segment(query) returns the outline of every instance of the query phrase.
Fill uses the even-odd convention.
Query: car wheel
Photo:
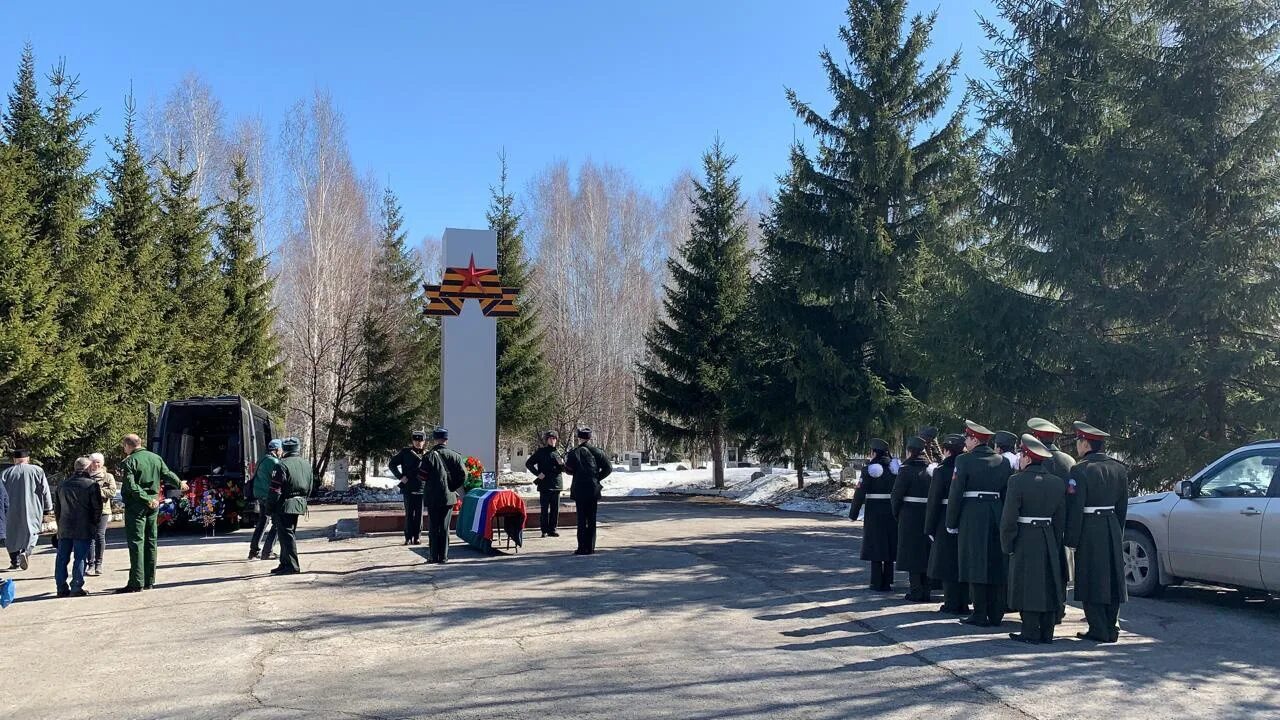
[[[1153,540],[1143,531],[1133,528],[1127,528],[1124,533],[1122,546],[1126,586],[1129,594],[1138,597],[1149,597],[1158,595],[1164,588],[1160,585],[1157,561],[1157,552]]]

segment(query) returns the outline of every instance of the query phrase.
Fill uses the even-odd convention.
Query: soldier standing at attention
[[[893,513],[891,501],[895,479],[888,444],[882,439],[871,439],[870,444],[873,454],[855,491],[849,517],[855,521],[865,506],[864,528],[860,554],[861,559],[870,563],[870,589],[874,591],[891,591],[897,550],[897,526]]]
[[[1068,512],[1066,545],[1075,548],[1075,597],[1082,602],[1089,630],[1077,636],[1102,643],[1115,643],[1118,639],[1118,614],[1120,604],[1127,600],[1122,551],[1122,539],[1128,500],[1128,469],[1123,463],[1105,454],[1105,441],[1109,434],[1086,423],[1078,421],[1073,424],[1076,432],[1076,449],[1081,461],[1071,469],[1067,486]]]
[[[420,545],[424,491],[419,475],[420,465],[426,453],[425,444],[425,433],[421,431],[414,431],[411,436],[411,446],[403,448],[388,463],[389,470],[397,480],[402,497],[405,516],[404,545]]]
[[[1012,639],[1028,643],[1052,643],[1059,608],[1065,597],[1065,586],[1062,580],[1061,549],[1065,527],[1065,479],[1048,471],[1047,465],[1052,456],[1052,451],[1032,435],[1026,433],[1021,439],[1020,469],[1009,480],[1001,521],[1000,533],[1002,548],[1010,557],[1008,581],[1008,608],[1021,611],[1022,633],[1010,633]]]
[[[466,478],[465,459],[462,455],[447,447],[448,430],[438,426],[433,432],[434,446],[424,457],[419,467],[419,478],[424,488],[424,500],[428,514],[429,564],[446,564],[448,559],[449,533],[452,514],[457,500],[457,490],[464,486]]]
[[[905,597],[908,602],[931,602],[931,589],[927,573],[929,562],[930,543],[925,523],[930,482],[928,461],[925,456],[926,442],[922,437],[911,437],[906,443],[907,457],[900,469],[892,489],[891,505],[897,524],[898,533],[896,558],[899,569],[908,573],[909,581],[909,590]]]
[[[560,499],[563,488],[562,478],[565,467],[564,460],[557,451],[558,435],[555,431],[548,431],[544,436],[545,444],[530,456],[526,462],[526,469],[536,476],[535,484],[539,492],[540,510],[540,528],[542,536],[559,537],[557,530]]]
[[[1042,463],[1045,470],[1066,480],[1069,478],[1070,470],[1077,463],[1074,458],[1057,447],[1056,442],[1062,431],[1058,426],[1042,418],[1034,417],[1027,420],[1027,425],[1033,435],[1051,451],[1052,457]],[[1062,563],[1063,583],[1064,589],[1070,581],[1071,568],[1070,563],[1071,558],[1064,543],[1060,548]],[[1063,602],[1059,609],[1057,622],[1061,623],[1065,618],[1066,608],[1066,596],[1064,592]]]
[[[282,441],[283,456],[275,469],[268,496],[280,545],[280,564],[269,572],[278,575],[298,574],[300,570],[296,539],[296,529],[299,517],[307,512],[308,498],[314,485],[314,476],[311,464],[300,455],[300,440],[294,436]]]
[[[928,577],[943,582],[944,602],[938,611],[946,614],[969,615],[969,596],[967,584],[960,582],[958,564],[958,541],[956,535],[946,532],[946,516],[949,500],[949,489],[954,476],[955,464],[964,449],[965,438],[957,433],[945,436],[942,446],[946,456],[933,472],[930,483],[925,524],[932,543],[927,571]]]
[[[130,593],[154,587],[157,549],[158,496],[162,487],[187,491],[187,485],[168,467],[160,456],[143,448],[141,439],[135,433],[124,436],[121,446],[126,458],[121,465],[121,493],[125,506],[125,532],[130,562],[129,579],[125,586],[115,591],[119,593]]]
[[[1000,546],[999,528],[1003,500],[1011,470],[1009,462],[988,445],[995,433],[966,419],[966,453],[957,459],[954,477],[950,488],[946,532],[958,535],[959,580],[969,583],[974,612],[961,623],[982,627],[997,626],[1002,622],[1005,602],[1006,558]]]
[[[598,503],[602,493],[602,481],[612,473],[612,464],[602,450],[590,444],[592,436],[591,427],[582,427],[577,432],[578,445],[567,454],[565,464],[572,477],[570,496],[575,502],[577,513],[577,534],[578,546],[574,555],[589,555],[594,553],[596,543]]]

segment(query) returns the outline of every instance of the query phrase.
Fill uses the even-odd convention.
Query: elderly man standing
[[[277,575],[298,574],[300,570],[296,541],[296,530],[299,516],[307,512],[307,499],[313,490],[314,476],[310,463],[300,455],[301,442],[296,436],[282,440],[283,457],[277,465],[271,481],[268,504],[273,514],[273,525],[277,530],[280,543],[280,563],[270,573]]]
[[[0,475],[9,499],[9,506],[6,521],[6,546],[11,562],[10,569],[26,570],[29,565],[29,557],[36,545],[44,515],[53,511],[53,506],[48,481],[43,469],[30,463],[30,452],[24,449],[15,449],[10,453],[14,464]]]
[[[161,487],[176,487],[185,492],[187,485],[168,467],[160,456],[143,448],[141,439],[135,434],[129,434],[122,439],[122,448],[126,458],[122,464],[122,494],[125,505],[125,530],[130,562],[129,580],[125,586],[116,590],[117,593],[131,593],[153,588],[154,584],[157,548],[157,512]]]
[[[102,511],[102,494],[97,480],[90,475],[91,460],[85,456],[76,460],[74,474],[60,484],[54,498],[54,506],[58,524],[58,545],[55,566],[55,579],[58,597],[85,596],[89,594],[83,589],[86,565]],[[67,565],[74,557],[70,585],[68,579]]]
[[[88,472],[97,484],[102,501],[102,506],[95,530],[94,537],[91,542],[86,571],[89,575],[100,576],[104,557],[106,532],[112,515],[111,502],[118,489],[114,476],[105,469],[105,459],[103,453],[95,452],[88,456],[90,463]]]
[[[276,468],[283,453],[283,445],[281,439],[271,439],[268,444],[266,453],[258,462],[250,487],[256,506],[258,515],[254,532],[250,541],[249,560],[257,559],[268,560],[273,558],[273,550],[277,529],[271,514],[267,508],[270,486]],[[265,530],[269,523],[271,529]]]

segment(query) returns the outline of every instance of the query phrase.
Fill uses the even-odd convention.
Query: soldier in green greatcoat
[[[928,460],[925,455],[927,442],[919,436],[907,439],[907,457],[901,466],[894,482],[891,494],[891,507],[897,522],[897,566],[899,570],[908,572],[909,590],[905,597],[908,602],[931,602],[931,590],[928,575],[930,541],[925,524],[930,481]]]
[[[419,478],[422,484],[428,519],[429,564],[444,564],[448,562],[449,534],[452,514],[457,500],[457,492],[466,483],[465,457],[447,446],[449,433],[444,427],[436,427],[433,432],[433,447],[422,459],[419,468]]]
[[[949,502],[949,489],[954,476],[955,463],[964,450],[964,437],[958,434],[950,434],[945,437],[942,444],[944,455],[942,462],[934,469],[931,477],[925,523],[932,542],[927,573],[930,579],[941,581],[944,594],[944,601],[938,612],[957,615],[968,615],[970,611],[968,585],[959,581],[957,536],[946,532],[946,515]]]
[[[134,433],[123,437],[121,446],[126,457],[121,466],[121,493],[125,507],[125,531],[130,563],[128,583],[115,592],[130,593],[154,587],[157,549],[157,519],[161,487],[186,491],[187,485],[168,467],[160,456],[143,448],[141,439]]]
[[[1080,460],[1071,470],[1067,485],[1068,511],[1066,544],[1075,549],[1075,598],[1082,602],[1089,630],[1077,636],[1104,644],[1118,641],[1118,614],[1120,604],[1127,600],[1122,551],[1122,541],[1128,501],[1128,469],[1123,463],[1105,454],[1105,442],[1109,434],[1079,420],[1074,425],[1076,433],[1076,447]]]
[[[973,612],[962,623],[981,627],[998,626],[1002,621],[1005,610],[1006,557],[1000,546],[999,527],[1003,500],[1011,470],[1010,463],[989,445],[994,433],[981,425],[966,420],[966,453],[957,459],[954,477],[950,488],[946,532],[958,535],[959,580],[969,583]]]
[[[268,494],[268,503],[278,535],[280,546],[280,565],[271,570],[272,574],[283,575],[300,573],[300,566],[297,552],[296,529],[299,517],[307,512],[308,498],[314,485],[314,476],[311,464],[300,455],[301,442],[296,436],[282,440],[283,455],[275,469]]]
[[[1065,598],[1061,553],[1066,514],[1065,479],[1048,471],[1048,463],[1052,456],[1052,451],[1031,434],[1021,436],[1020,470],[1010,477],[1002,514],[1000,530],[1002,549],[1010,556],[1008,578],[1008,608],[1021,612],[1022,633],[1010,633],[1012,639],[1029,643],[1052,643],[1058,610]]]
[[[1055,424],[1040,417],[1033,417],[1026,422],[1033,435],[1051,451],[1052,457],[1043,463],[1045,470],[1066,480],[1069,476],[1070,470],[1077,463],[1074,458],[1057,447],[1057,440],[1063,431]],[[1070,577],[1070,557],[1065,544],[1061,550],[1063,581],[1064,587],[1068,584]],[[1063,603],[1059,609],[1057,622],[1061,623],[1065,619],[1066,605],[1066,598],[1064,593]]]

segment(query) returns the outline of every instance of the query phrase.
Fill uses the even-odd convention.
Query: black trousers
[[[1083,608],[1088,628],[1088,633],[1095,637],[1115,641],[1118,637],[1118,620],[1119,604],[1108,604],[1084,602]]]
[[[588,497],[575,500],[577,515],[577,529],[578,549],[580,553],[589,554],[595,551],[597,527],[598,497]]]
[[[990,584],[970,583],[970,591],[973,608],[972,617],[979,620],[983,620],[989,625],[995,626],[1001,624],[1006,610],[1006,603],[1005,598],[1006,586],[1002,584]]]
[[[273,521],[278,534],[280,546],[280,562],[278,568],[290,572],[299,572],[300,568],[296,540],[296,531],[299,515],[291,514],[277,513]]]
[[[966,614],[969,610],[969,585],[958,581],[943,581],[944,600],[943,611]]]
[[[1056,611],[1040,612],[1028,612],[1024,611],[1020,613],[1022,625],[1021,633],[1025,638],[1037,640],[1041,642],[1052,642],[1054,635],[1057,613]]]
[[[429,555],[432,560],[438,562],[447,561],[449,546],[449,528],[454,506],[449,505],[427,507],[428,521],[428,529]]]
[[[920,602],[928,602],[931,598],[931,584],[926,572],[914,572],[909,574],[909,591],[908,595],[909,599]]]
[[[403,501],[405,516],[405,522],[404,537],[406,541],[419,542],[421,533],[423,505],[423,494],[405,493],[403,497]]]
[[[888,562],[872,561],[870,564],[871,570],[870,589],[875,590],[890,590],[894,579],[894,562],[890,561]]]
[[[557,530],[561,492],[557,490],[539,491],[540,509],[540,530],[544,533],[553,532]]]
[[[250,554],[266,556],[271,554],[276,540],[277,530],[271,515],[265,511],[263,502],[258,502],[258,516],[251,542]],[[266,528],[270,523],[270,529]]]
[[[94,538],[91,539],[90,546],[90,553],[87,561],[87,565],[100,570],[103,560],[105,549],[105,541],[106,533],[111,516],[109,515],[101,515],[96,529]]]

